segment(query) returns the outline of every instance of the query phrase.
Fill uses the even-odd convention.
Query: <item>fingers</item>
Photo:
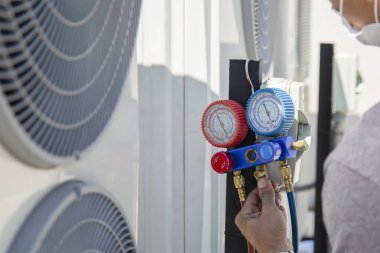
[[[242,212],[245,214],[251,214],[260,212],[259,204],[260,200],[258,190],[256,187],[255,189],[251,191],[251,192],[246,199],[244,206],[242,208]]]
[[[247,219],[243,214],[242,216],[242,212],[239,212],[237,216],[235,218],[235,223],[236,225],[243,234],[245,231],[245,224],[247,223]]]
[[[251,191],[251,193],[247,196],[246,201],[241,210],[238,214],[235,219],[235,223],[238,227],[242,233],[244,233],[245,225],[251,219],[259,217],[260,213],[259,205],[261,201],[260,201],[258,189],[256,187],[255,189]]]
[[[286,213],[285,209],[281,204],[282,196],[280,192],[275,192],[275,203],[276,205],[284,215],[286,219]],[[272,186],[275,190],[278,186],[277,183],[276,183],[272,181]]]
[[[278,184],[276,182],[272,181],[271,182],[273,189],[277,190],[276,189],[278,188]]]
[[[272,207],[276,205],[275,202],[275,193],[272,184],[266,177],[263,177],[258,180],[258,188],[259,196],[261,200],[263,209],[267,207]]]
[[[282,196],[280,192],[275,192],[275,202],[278,207],[281,205]]]
[[[285,217],[287,220],[286,212],[285,208],[281,205],[279,206],[278,207]]]
[[[247,222],[260,216],[262,208],[269,207],[275,207],[279,208],[282,213],[286,216],[284,207],[280,205],[282,197],[280,193],[273,190],[277,188],[277,184],[268,180],[268,179],[264,177],[258,180],[258,187],[253,190],[248,196],[244,205],[238,215],[236,216],[235,221],[236,225],[238,226],[240,230],[244,230],[245,226]],[[241,232],[244,233],[244,231]]]
[[[277,207],[280,207],[281,205],[281,200],[276,197],[275,198],[275,203]]]

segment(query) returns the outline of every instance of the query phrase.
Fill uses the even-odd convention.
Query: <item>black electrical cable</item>
[[[296,192],[301,192],[310,190],[315,189],[316,185],[316,182],[311,182],[313,183],[303,184],[305,185],[294,186],[295,193]]]

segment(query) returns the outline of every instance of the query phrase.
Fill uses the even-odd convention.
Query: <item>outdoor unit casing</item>
[[[80,229],[94,225],[100,239],[114,233],[111,224],[116,225],[111,213],[119,215],[118,221],[125,220],[125,229],[115,229],[122,239],[116,240],[126,252],[134,252],[133,241],[136,224],[137,178],[137,165],[132,162],[137,160],[138,144],[137,134],[138,128],[131,123],[137,120],[137,99],[130,91],[136,83],[135,64],[133,53],[140,8],[140,0],[84,1],[67,0],[63,1],[30,1],[0,0],[0,202],[0,252],[42,252],[54,252],[49,245],[42,246],[41,235],[50,230],[44,224],[54,229],[62,214],[62,225],[70,215],[72,205],[85,201],[85,192],[99,197],[94,205],[112,206],[108,209],[96,208],[107,212],[103,216],[84,210],[81,217],[73,216],[73,226],[59,232],[69,235],[73,231],[85,232]],[[37,240],[19,240],[30,228]],[[76,248],[70,242],[71,248],[60,248],[68,252]],[[28,228],[28,223],[36,223]],[[130,74],[126,81],[128,69]]]

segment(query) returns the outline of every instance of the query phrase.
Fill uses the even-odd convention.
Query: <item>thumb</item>
[[[262,203],[262,208],[267,207],[275,206],[275,193],[272,185],[269,180],[265,177],[263,177],[259,179],[257,184],[260,198]]]

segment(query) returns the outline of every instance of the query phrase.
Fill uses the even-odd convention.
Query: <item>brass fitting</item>
[[[289,165],[288,164],[286,160],[280,162],[281,166],[280,167],[281,177],[284,183],[286,192],[292,192],[293,190],[292,176],[292,172]]]
[[[260,165],[256,167],[256,171],[254,172],[254,176],[257,182],[260,178],[265,177],[267,176],[267,173],[266,166],[264,165]]]
[[[241,171],[235,171],[233,172],[234,176],[233,179],[236,190],[237,189],[240,202],[243,203],[246,201],[246,196],[245,185],[245,181],[243,176],[241,173]]]
[[[292,146],[293,148],[294,149],[298,151],[304,151],[308,149],[309,147],[308,143],[304,140],[298,140],[300,141],[293,142]]]

